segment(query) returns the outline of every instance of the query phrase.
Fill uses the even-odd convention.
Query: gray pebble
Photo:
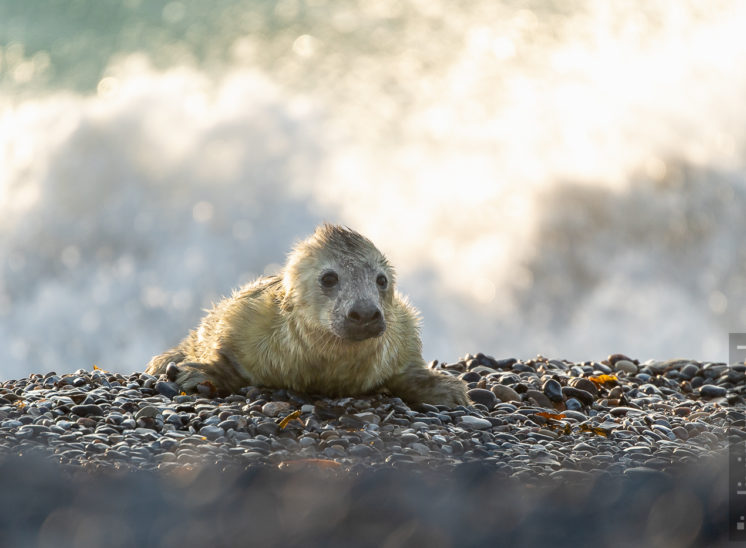
[[[670,429],[664,426],[657,424],[655,424],[651,427],[655,430],[662,433],[672,441],[676,441],[677,437],[675,433]]]
[[[521,397],[513,388],[500,384],[492,386],[491,390],[500,401],[507,402],[515,401],[516,402],[521,402]]]
[[[579,422],[582,422],[588,419],[588,416],[576,410],[571,409],[567,409],[561,413],[565,414],[566,418],[575,420]]]
[[[492,427],[492,423],[488,420],[477,417],[470,415],[465,415],[460,418],[459,424],[469,429],[488,429]]]
[[[290,413],[293,409],[292,404],[282,401],[272,401],[267,403],[262,406],[262,413],[269,417],[276,417],[280,415],[284,415]]]
[[[467,394],[470,399],[476,403],[479,403],[486,406],[488,410],[492,409],[498,402],[498,399],[494,392],[486,389],[475,388],[475,389],[468,390]]]
[[[159,413],[158,409],[152,406],[144,406],[135,414],[135,419],[149,418],[153,418],[160,414]]]
[[[529,390],[525,393],[528,398],[533,399],[536,404],[545,409],[552,409],[553,407],[551,400],[547,397],[544,393],[537,390]]]
[[[629,375],[633,375],[638,372],[638,368],[633,362],[626,360],[617,360],[614,365],[614,370],[623,372]]]
[[[223,429],[217,426],[207,425],[200,428],[199,434],[205,437],[209,440],[214,440],[221,436],[223,436],[225,433]]]
[[[578,411],[582,409],[583,405],[582,403],[575,398],[568,398],[565,403],[567,409],[573,411]]]

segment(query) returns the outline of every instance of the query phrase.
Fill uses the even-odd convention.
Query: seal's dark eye
[[[323,274],[320,279],[321,285],[326,288],[332,288],[338,284],[339,280],[337,273],[333,271],[328,271]]]
[[[376,282],[377,284],[380,289],[386,289],[388,285],[388,280],[385,275],[381,274],[377,276]]]

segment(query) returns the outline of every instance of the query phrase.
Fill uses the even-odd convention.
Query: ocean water
[[[423,313],[424,358],[452,361],[469,351],[526,358],[538,354],[585,361],[621,351],[639,359],[684,357],[725,361],[728,332],[746,330],[746,4],[739,1],[548,2],[411,0],[366,2],[313,0],[229,1],[82,0],[59,3],[0,1],[0,378],[93,367],[125,372],[142,369],[150,357],[173,345],[199,321],[203,308],[254,276],[277,271],[290,247],[323,220],[347,224],[372,238],[398,268],[399,287]]]

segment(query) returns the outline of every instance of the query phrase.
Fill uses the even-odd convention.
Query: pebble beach
[[[480,510],[484,505],[508,503],[515,515],[510,537],[516,545],[539,540],[527,516],[547,511],[547,500],[574,502],[563,510],[585,508],[586,532],[615,530],[625,521],[608,522],[608,514],[596,524],[590,518],[604,499],[609,509],[658,485],[642,503],[666,516],[673,507],[679,517],[691,509],[698,517],[693,530],[688,519],[675,529],[681,536],[666,534],[658,545],[686,545],[704,540],[716,544],[727,539],[727,444],[746,439],[746,365],[676,360],[643,362],[620,354],[582,363],[539,357],[530,360],[498,359],[479,353],[451,363],[431,362],[430,367],[465,380],[473,404],[452,409],[428,405],[411,407],[399,399],[382,394],[336,399],[259,387],[245,387],[240,393],[217,399],[182,392],[166,375],[158,378],[142,373],[124,375],[95,368],[62,375],[51,372],[0,383],[0,448],[4,482],[23,476],[43,491],[61,483],[72,491],[101,491],[108,483],[130,478],[117,496],[141,500],[141,510],[155,504],[147,516],[199,513],[200,505],[180,507],[209,476],[214,500],[232,501],[222,512],[229,517],[258,496],[293,499],[301,477],[300,497],[308,503],[327,489],[339,494],[370,487],[364,493],[400,499],[406,493],[431,493],[400,504],[402,517],[429,509],[445,493],[449,498],[440,502],[494,520]],[[464,544],[458,541],[461,521],[445,521],[441,545],[487,545],[505,526],[488,527]],[[3,527],[6,541],[44,543],[43,526],[58,527],[41,508],[35,528]],[[314,509],[304,509],[293,531],[307,542]],[[402,546],[431,532],[416,522],[400,533]],[[343,503],[348,513],[337,520],[354,529],[354,509],[366,496]],[[293,539],[282,526],[267,537],[287,546]],[[157,545],[168,545],[166,530],[154,534],[150,523],[144,530],[157,537]],[[12,506],[16,491],[4,490],[3,506]],[[334,538],[317,530],[319,544],[334,545]],[[149,477],[147,496],[132,490]],[[506,494],[490,502],[488,486]],[[60,495],[45,499],[52,514]],[[179,545],[190,545],[198,536],[186,536]],[[164,491],[182,492],[183,497],[168,497]],[[633,534],[635,530],[621,529],[617,535]],[[293,519],[280,512],[273,519]],[[665,494],[671,504],[659,502]],[[185,528],[172,538],[182,538]]]

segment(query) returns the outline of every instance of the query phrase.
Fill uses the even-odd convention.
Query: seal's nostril
[[[381,319],[381,314],[380,310],[376,310],[371,319],[371,321],[377,321]]]
[[[356,310],[349,311],[348,318],[353,321],[358,322],[361,320],[359,313]]]

